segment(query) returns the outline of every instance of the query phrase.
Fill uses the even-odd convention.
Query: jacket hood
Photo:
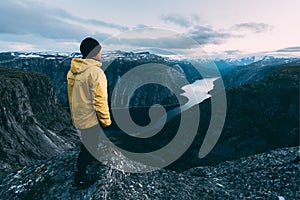
[[[71,62],[71,66],[70,71],[74,74],[78,74],[83,72],[87,69],[92,66],[101,67],[102,65],[99,61],[92,59],[73,58]]]

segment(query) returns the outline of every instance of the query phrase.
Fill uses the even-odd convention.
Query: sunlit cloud
[[[6,47],[8,48],[15,51],[23,51],[34,50],[37,48],[34,45],[26,43],[14,43],[10,44]]]

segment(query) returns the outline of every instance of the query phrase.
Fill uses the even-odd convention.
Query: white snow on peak
[[[27,54],[22,54],[18,56],[21,58],[42,58],[42,56],[34,54],[30,54],[26,55]]]

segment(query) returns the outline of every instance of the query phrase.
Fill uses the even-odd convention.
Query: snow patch
[[[21,58],[42,58],[42,56],[33,54],[25,55],[26,54],[22,54],[18,56]]]

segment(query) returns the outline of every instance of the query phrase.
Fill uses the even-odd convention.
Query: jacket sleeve
[[[100,68],[93,73],[91,75],[91,87],[93,102],[94,108],[96,112],[97,116],[98,119],[103,127],[107,127],[107,126],[111,125],[112,122],[110,116],[108,102],[107,85],[107,81],[106,77],[104,73]]]
[[[68,89],[68,98],[70,109],[71,114],[72,112],[72,100],[73,90],[75,79],[75,77],[71,71],[69,71],[67,75]]]

